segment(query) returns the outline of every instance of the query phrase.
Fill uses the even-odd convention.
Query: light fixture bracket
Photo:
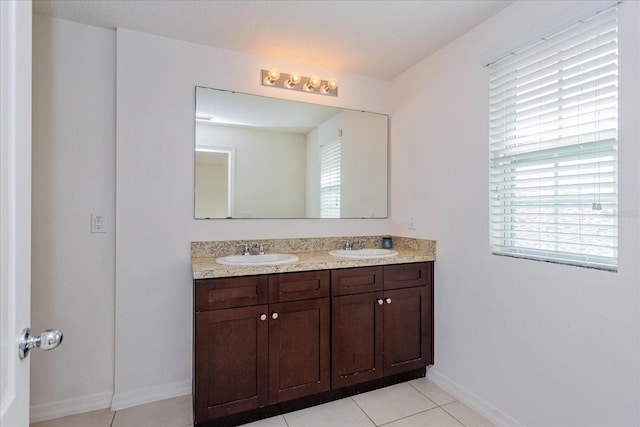
[[[300,76],[300,80],[299,83],[292,83],[291,78],[292,72],[291,74],[282,72],[279,73],[279,78],[275,81],[269,78],[269,70],[262,69],[260,78],[262,86],[269,86],[287,90],[291,90],[328,96],[338,97],[338,88],[336,80],[321,80],[319,85],[316,87],[311,87],[310,84],[312,77],[304,76]]]

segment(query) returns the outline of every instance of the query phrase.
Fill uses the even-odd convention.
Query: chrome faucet
[[[250,255],[249,244],[245,244],[247,243],[243,244],[237,245],[240,246],[243,248],[243,255],[248,256]]]
[[[344,241],[343,249],[349,251],[352,249],[351,244],[348,239]]]
[[[254,251],[252,252],[257,252],[257,254],[261,255],[265,255],[264,244],[259,242],[255,244],[254,245],[253,247]]]
[[[355,240],[351,246],[351,249],[354,250],[361,250],[362,248],[362,240]]]

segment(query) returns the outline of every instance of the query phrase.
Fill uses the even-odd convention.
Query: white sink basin
[[[236,266],[260,266],[284,264],[294,262],[299,260],[298,256],[288,254],[284,254],[272,253],[274,254],[254,255],[236,255],[221,257],[216,259],[216,262],[223,265]]]
[[[329,252],[333,256],[359,259],[372,258],[382,258],[394,256],[398,254],[398,252],[393,250],[387,249],[370,249],[348,250],[341,249],[337,250],[333,250]]]

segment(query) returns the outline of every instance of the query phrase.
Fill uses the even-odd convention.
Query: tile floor
[[[426,427],[430,426],[445,427],[483,427],[494,425],[464,405],[425,378],[422,378],[317,406],[247,424],[243,427],[373,427],[377,426],[394,427]],[[192,427],[191,396],[183,396],[112,412],[107,409],[31,424],[31,427]]]

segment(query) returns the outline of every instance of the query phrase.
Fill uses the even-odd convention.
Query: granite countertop
[[[356,259],[336,257],[329,254],[330,250],[340,248],[343,240],[363,240],[363,248],[379,248],[382,236],[360,236],[354,237],[311,238],[305,239],[268,239],[259,240],[265,245],[267,253],[285,253],[298,255],[299,261],[284,264],[261,266],[229,266],[216,263],[216,258],[239,253],[237,246],[246,243],[256,243],[252,241],[230,241],[192,242],[192,265],[193,279],[202,279],[293,272],[345,268],[396,264],[417,262],[436,261],[436,242],[432,240],[416,239],[393,236],[393,250],[397,251],[398,255],[384,258]]]

